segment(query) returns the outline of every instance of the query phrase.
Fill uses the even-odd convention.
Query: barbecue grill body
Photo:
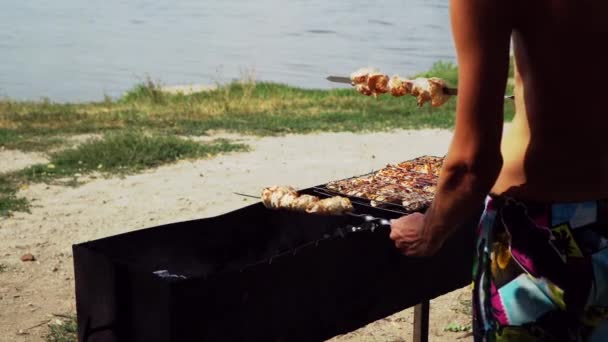
[[[289,212],[268,210],[259,203],[217,217],[177,223],[135,231],[73,246],[74,257],[79,341],[320,341],[354,330],[371,322],[468,284],[472,265],[473,229],[463,230],[454,235],[436,257],[423,259],[406,258],[398,253],[389,237],[388,228],[332,237],[338,228],[361,223],[356,217],[322,217]],[[386,217],[386,213],[370,208],[357,208],[357,211]],[[177,277],[160,277],[152,272],[165,270]]]

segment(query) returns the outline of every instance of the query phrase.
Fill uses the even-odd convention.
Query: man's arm
[[[500,145],[502,134],[504,97],[508,75],[510,38],[512,30],[512,2],[505,0],[451,0],[451,19],[459,69],[459,92],[454,136],[443,166],[435,198],[425,217],[422,232],[436,238],[441,243],[456,229],[471,219],[481,205],[497,178],[502,166],[502,159]]]

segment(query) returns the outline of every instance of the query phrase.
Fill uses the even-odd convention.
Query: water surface
[[[438,60],[454,61],[454,50],[449,25],[448,2],[436,0],[386,0],[382,1],[342,0],[327,1],[315,0],[206,0],[110,0],[100,1],[58,0],[52,1],[32,0],[16,1],[0,0],[0,95],[20,99],[37,99],[45,96],[57,101],[100,100],[104,94],[116,97],[148,76],[167,85],[222,83],[252,72],[258,80],[274,81],[307,88],[327,88],[339,86],[326,81],[324,77],[330,74],[347,74],[360,67],[371,65],[391,74],[398,73],[406,76],[426,69]]]

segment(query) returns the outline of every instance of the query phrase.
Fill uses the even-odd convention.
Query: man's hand
[[[418,213],[413,213],[391,221],[391,229],[390,238],[395,241],[396,247],[404,254],[408,256],[432,256],[440,249],[443,243],[442,238],[438,236],[432,236],[432,232],[425,232],[425,215]]]

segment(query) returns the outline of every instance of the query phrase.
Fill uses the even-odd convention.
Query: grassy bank
[[[413,97],[394,98],[390,96],[372,98],[363,96],[350,89],[317,90],[303,89],[270,83],[257,83],[249,81],[229,84],[210,91],[187,95],[163,93],[157,84],[149,81],[136,86],[120,98],[88,103],[55,103],[48,100],[38,101],[13,101],[9,99],[0,100],[0,146],[30,150],[39,150],[60,142],[64,135],[91,133],[136,128],[166,134],[204,135],[214,130],[219,130],[260,135],[272,135],[288,133],[306,133],[320,131],[379,131],[400,128],[451,128],[454,121],[455,98],[440,108],[417,108]],[[445,78],[451,86],[457,86],[457,68],[451,64],[439,63],[424,74]],[[507,117],[511,117],[513,110],[512,103],[506,102]]]
[[[148,81],[136,86],[120,98],[88,103],[56,103],[49,100],[31,101],[16,101],[9,99],[0,99],[0,148],[46,152],[51,160],[49,164],[31,166],[23,170],[0,175],[0,216],[8,215],[13,211],[28,211],[28,202],[17,196],[19,187],[30,182],[48,182],[60,180],[66,184],[77,185],[79,177],[95,171],[110,174],[133,172],[184,158],[199,158],[225,152],[246,150],[246,146],[224,141],[201,144],[180,138],[184,135],[205,135],[217,130],[258,135],[275,135],[288,133],[385,131],[394,129],[439,128],[452,128],[455,116],[455,98],[440,108],[418,108],[412,96],[397,98],[387,95],[376,98],[363,96],[351,89],[315,90],[297,88],[279,84],[248,81],[230,83],[213,90],[186,95],[163,92],[158,84]],[[458,87],[457,67],[448,63],[436,63],[432,69],[419,76],[435,76],[445,79],[451,87]],[[77,134],[102,134],[105,138],[90,141],[76,148],[65,149],[67,138]],[[513,116],[513,103],[508,99],[505,103],[506,120]]]

